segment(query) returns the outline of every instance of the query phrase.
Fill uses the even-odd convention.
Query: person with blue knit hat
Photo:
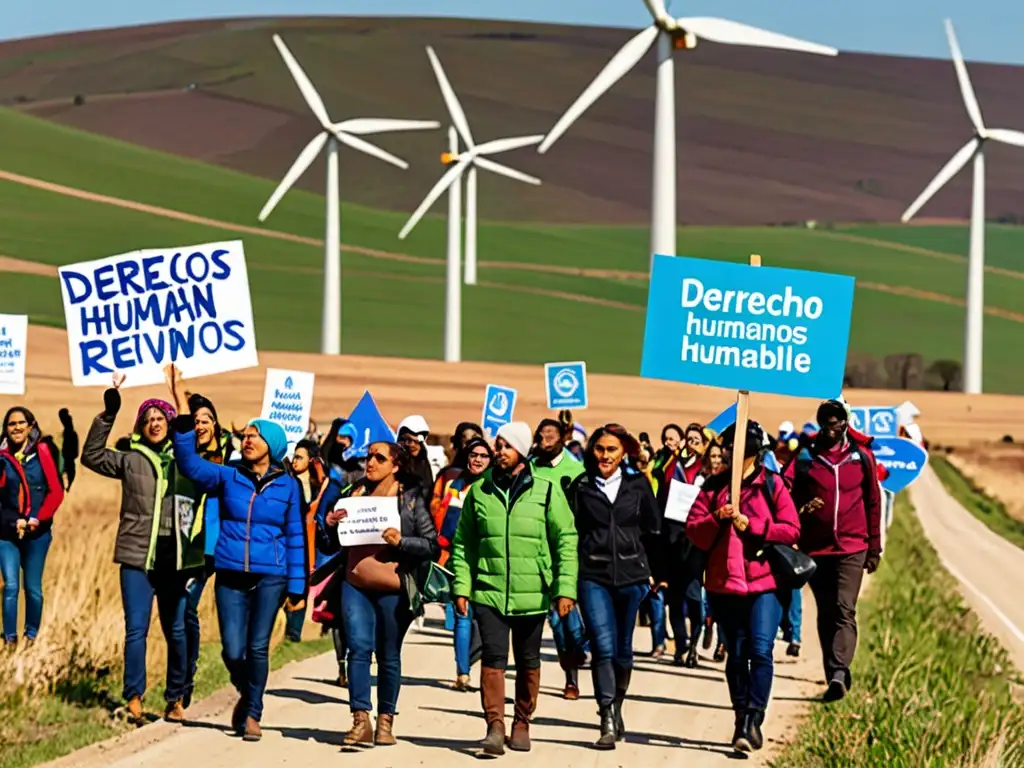
[[[193,434],[194,416],[188,413],[173,420],[175,457],[180,472],[194,483],[199,491],[219,497],[220,530],[214,554],[216,575],[215,593],[222,645],[222,657],[240,697],[232,716],[232,727],[247,741],[258,741],[262,734],[260,723],[268,675],[270,638],[277,613],[287,599],[286,611],[304,611],[309,570],[307,542],[302,507],[302,489],[282,465],[288,446],[287,434],[279,424],[265,419],[251,419],[242,432],[241,458],[222,466],[202,459],[197,451]]]

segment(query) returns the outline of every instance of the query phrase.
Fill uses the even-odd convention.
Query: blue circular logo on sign
[[[503,416],[507,413],[510,403],[508,396],[504,392],[499,392],[494,395],[489,403],[488,410],[495,416],[499,417]]]
[[[567,398],[576,393],[580,386],[580,382],[575,373],[570,369],[562,369],[553,378],[553,386],[556,392],[560,397]]]

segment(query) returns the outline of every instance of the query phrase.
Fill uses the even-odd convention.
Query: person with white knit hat
[[[466,495],[453,542],[451,569],[455,575],[452,589],[458,614],[466,616],[471,608],[479,626],[482,644],[481,697],[488,730],[482,745],[485,756],[503,755],[506,744],[505,719],[505,673],[509,651],[509,633],[516,663],[514,718],[507,746],[514,751],[530,751],[530,721],[538,703],[541,667],[541,642],[545,620],[552,604],[563,618],[573,609],[577,593],[578,541],[574,518],[562,491],[551,480],[535,475],[528,460],[533,441],[533,431],[523,421],[504,424],[497,432],[495,444],[495,466],[492,477],[474,485]]]

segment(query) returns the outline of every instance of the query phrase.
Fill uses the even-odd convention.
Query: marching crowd
[[[773,681],[773,648],[780,630],[792,656],[800,655],[801,589],[807,583],[814,597],[829,702],[842,698],[854,683],[849,672],[857,641],[856,605],[862,576],[877,569],[881,555],[881,491],[870,439],[851,429],[849,407],[841,400],[827,400],[799,433],[789,422],[771,433],[748,421],[744,441],[736,441],[735,424],[717,434],[702,424],[664,426],[658,448],[616,423],[584,434],[567,411],[532,428],[521,421],[503,425],[491,441],[476,423],[459,423],[451,437],[450,465],[437,469],[428,456],[429,427],[421,415],[400,423],[396,442],[373,442],[360,452],[355,425],[339,417],[324,438],[312,432],[289,453],[285,431],[274,422],[254,418],[242,428],[222,426],[211,400],[183,391],[179,373],[168,366],[169,400],[146,399],[136,412],[132,434],[108,445],[121,404],[122,375],[116,375],[81,449],[81,465],[122,485],[114,559],[119,566],[125,625],[123,694],[129,716],[141,725],[147,680],[146,647],[154,600],[167,649],[164,718],[185,721],[199,658],[199,599],[212,578],[224,662],[239,696],[231,726],[246,741],[259,741],[273,627],[283,607],[288,638],[299,638],[307,612],[334,636],[340,684],[348,687],[352,721],[344,743],[353,747],[393,744],[401,685],[403,639],[428,602],[444,603],[453,641],[456,691],[470,691],[470,667],[479,660],[484,755],[529,750],[541,679],[541,642],[546,623],[553,630],[567,700],[580,697],[579,670],[588,666],[599,711],[597,749],[612,749],[625,738],[636,626],[649,623],[654,657],[664,656],[670,627],[676,665],[695,667],[699,642],[723,661],[735,720],[731,743],[737,751],[759,750]],[[0,561],[5,645],[19,643],[18,606],[23,579],[26,607],[22,642],[31,643],[41,628],[43,571],[54,516],[73,480],[79,440],[65,410],[62,448],[42,432],[31,411],[19,405],[6,412],[0,444]],[[343,547],[339,530],[356,497],[394,497],[399,523],[381,532],[379,543]],[[514,661],[513,718],[506,722],[506,674],[510,650]],[[740,498],[732,498],[730,479],[735,462],[741,464]],[[377,664],[375,698],[370,664]]]

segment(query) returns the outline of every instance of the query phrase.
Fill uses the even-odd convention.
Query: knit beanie
[[[501,438],[519,453],[521,457],[525,459],[529,455],[532,445],[532,432],[528,424],[524,422],[509,422],[500,427],[495,438]]]
[[[284,429],[278,423],[265,419],[257,418],[248,422],[248,426],[255,427],[263,440],[267,443],[272,461],[277,464],[281,463],[288,450],[288,441]]]
[[[140,432],[144,415],[151,408],[157,408],[164,414],[168,422],[173,421],[177,415],[176,409],[169,403],[161,399],[152,398],[143,401],[138,410],[135,425],[135,432]]]

